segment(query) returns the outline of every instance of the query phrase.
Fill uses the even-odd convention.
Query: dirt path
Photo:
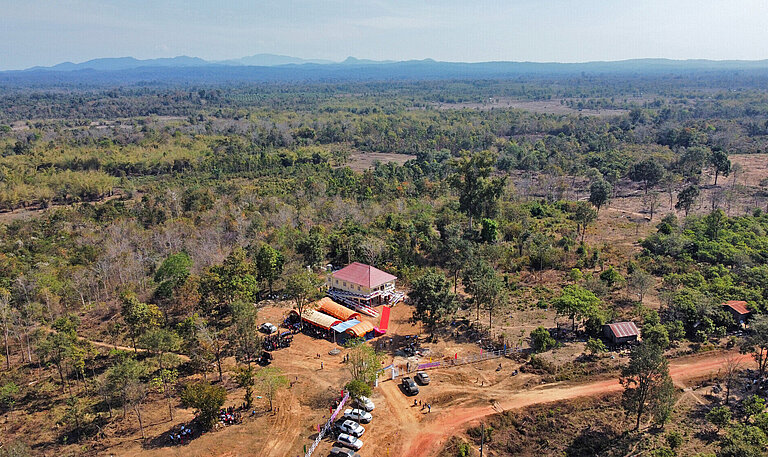
[[[403,437],[402,447],[404,451],[400,455],[407,457],[427,457],[437,453],[446,439],[460,432],[473,422],[484,417],[498,413],[499,409],[506,410],[521,408],[537,404],[571,399],[579,397],[604,394],[623,390],[616,378],[587,384],[571,385],[551,384],[530,390],[511,393],[507,392],[502,400],[486,406],[460,408],[454,407],[442,412],[438,412],[419,424],[408,424]],[[684,382],[718,372],[724,363],[723,354],[719,353],[706,357],[694,357],[676,360],[670,363],[670,374],[677,386],[684,386]],[[740,355],[740,362],[745,365],[750,364],[752,360],[749,355]],[[495,393],[491,389],[488,393]]]
[[[303,421],[301,415],[301,407],[298,400],[294,394],[289,391],[289,395],[277,404],[278,411],[270,421],[270,429],[280,433],[273,433],[268,441],[264,444],[261,455],[272,457],[282,457],[290,455],[291,450],[296,449],[295,441],[300,437],[300,428]]]

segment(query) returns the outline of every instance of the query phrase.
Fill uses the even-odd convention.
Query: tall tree
[[[663,353],[663,349],[652,343],[644,342],[632,349],[629,364],[622,369],[621,383],[624,387],[623,399],[622,403],[628,415],[635,415],[635,430],[639,429],[642,418],[649,413],[655,413],[658,408],[668,408],[667,394],[671,385],[668,368],[668,363]]]
[[[351,375],[353,380],[362,382],[368,384],[373,384],[382,366],[383,355],[375,350],[372,346],[368,344],[362,339],[352,339],[347,342],[348,352],[348,356],[347,367]]]
[[[321,294],[319,289],[322,284],[315,273],[301,268],[300,270],[291,274],[286,280],[285,292],[294,302],[294,307],[301,316],[310,303],[320,298]]]
[[[131,404],[130,394],[131,384],[147,375],[147,367],[142,363],[132,358],[125,358],[108,369],[106,375],[106,382],[107,390],[120,399],[123,410],[123,418],[127,413],[127,409]]]
[[[577,225],[577,233],[581,235],[581,241],[583,244],[587,227],[597,220],[597,211],[590,206],[589,203],[583,202],[577,202],[573,218]]]
[[[562,289],[561,295],[552,302],[557,314],[569,317],[572,321],[572,327],[575,331],[575,322],[577,317],[582,318],[590,316],[599,305],[600,301],[592,292],[577,285],[569,285]]]
[[[258,333],[257,322],[257,312],[253,305],[239,301],[230,304],[232,323],[229,329],[228,336],[229,343],[236,360],[241,363],[245,363],[250,367],[252,362],[260,356],[262,348],[262,342]]]
[[[718,177],[721,175],[726,177],[730,174],[732,165],[730,160],[729,160],[727,152],[719,148],[713,148],[710,158],[710,164],[715,172],[714,181],[714,185],[717,186]]]
[[[206,310],[213,310],[229,304],[236,300],[242,300],[248,302],[254,302],[257,298],[259,291],[256,268],[248,259],[244,249],[237,247],[228,256],[222,264],[213,266],[202,277],[200,281],[200,289],[201,301]]]
[[[768,367],[768,316],[764,315],[759,315],[752,318],[750,322],[748,334],[743,341],[741,348],[742,353],[750,353],[757,363],[759,378],[764,376]]]
[[[632,181],[643,182],[644,184],[644,191],[647,195],[649,187],[653,187],[660,182],[664,175],[665,171],[664,167],[659,163],[658,159],[648,159],[641,162],[636,163],[630,168],[629,176]]]
[[[225,403],[227,396],[227,392],[225,388],[221,386],[216,386],[204,381],[192,383],[186,386],[182,392],[181,397],[182,406],[196,410],[200,423],[205,430],[211,429],[217,421],[217,415],[220,409]]]
[[[11,306],[11,294],[7,289],[0,287],[0,323],[3,327],[3,332],[5,355],[6,369],[10,370],[11,366],[10,347],[9,339],[12,316],[14,310]]]
[[[123,295],[121,313],[125,323],[128,328],[130,337],[135,351],[137,350],[137,338],[149,329],[159,327],[162,322],[162,313],[156,305],[144,303],[139,301],[135,294],[129,293]]]
[[[675,208],[679,210],[683,210],[686,217],[687,217],[690,210],[694,205],[699,197],[700,193],[699,187],[695,185],[692,185],[679,192],[678,196],[678,200],[676,204],[675,203]]]
[[[506,181],[504,177],[490,177],[497,159],[495,154],[487,150],[472,154],[465,152],[453,162],[454,173],[451,177],[450,183],[459,193],[459,208],[469,216],[469,227],[472,228],[473,219],[477,217],[494,217],[497,207],[497,203],[503,191]]]
[[[170,419],[173,420],[173,409],[171,399],[171,388],[169,384],[173,376],[169,371],[169,363],[173,364],[177,357],[173,353],[179,350],[181,345],[181,339],[174,331],[166,329],[153,329],[146,332],[141,338],[141,346],[155,355],[158,362],[159,370],[159,378],[163,393],[168,403],[168,407]],[[165,357],[168,355],[172,356],[169,358]]]
[[[476,307],[478,321],[480,308],[485,309],[489,314],[489,328],[492,328],[492,319],[493,313],[507,301],[508,295],[506,285],[498,273],[485,261],[477,261],[471,265],[467,272],[465,282],[467,291],[471,294]]]
[[[252,367],[248,366],[249,367],[239,367],[236,369],[234,378],[238,386],[245,389],[244,400],[246,405],[246,409],[251,409],[253,405],[253,388],[255,384],[255,373]]]
[[[612,190],[612,186],[608,182],[601,178],[593,182],[590,186],[590,193],[589,202],[593,204],[596,207],[598,214],[601,207],[609,201]]]
[[[457,303],[455,295],[450,291],[450,283],[444,275],[436,270],[431,269],[418,278],[413,283],[409,296],[413,303],[414,307],[414,318],[419,320],[425,324],[434,338],[435,327],[449,314],[454,312],[457,308]]]
[[[268,399],[270,410],[273,410],[273,404],[278,392],[289,384],[288,380],[279,368],[270,366],[263,368],[258,371],[256,376],[258,385],[263,395]]]
[[[273,294],[273,282],[282,274],[284,263],[284,257],[280,252],[273,248],[269,244],[263,243],[259,249],[255,257],[255,262],[259,280],[267,282],[270,294]]]

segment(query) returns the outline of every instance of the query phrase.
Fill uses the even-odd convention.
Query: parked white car
[[[356,400],[356,404],[362,409],[369,412],[373,411],[375,407],[374,403],[367,397],[363,396],[361,396]]]
[[[259,330],[269,335],[274,333],[278,331],[278,329],[275,325],[268,322],[263,324],[259,327]]]
[[[363,435],[366,429],[363,426],[352,420],[346,420],[338,425],[339,430],[344,433],[351,435],[355,437],[359,437]]]
[[[359,450],[363,446],[363,442],[359,439],[353,436],[346,434],[340,434],[338,438],[337,437],[337,442],[345,446],[355,450]]]
[[[343,416],[346,419],[350,419],[357,422],[368,423],[372,420],[372,415],[369,413],[360,409],[345,409]]]

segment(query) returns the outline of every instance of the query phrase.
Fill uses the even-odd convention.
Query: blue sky
[[[279,0],[273,1],[249,0],[0,0],[0,69],[15,69],[102,57],[133,56],[139,58],[169,57],[187,55],[217,60],[262,53],[286,54],[299,57],[341,60],[350,55],[361,58],[398,60],[431,58],[449,61],[485,61],[492,60],[573,62],[651,57],[725,59],[768,59],[768,0],[463,0]]]

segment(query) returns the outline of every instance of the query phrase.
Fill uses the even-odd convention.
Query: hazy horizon
[[[340,62],[349,56],[377,60],[418,60],[427,58],[455,62],[514,61],[571,63],[649,58],[727,60],[762,60],[768,58],[768,29],[762,22],[768,15],[768,3],[757,0],[726,2],[715,0],[669,2],[661,0],[639,2],[600,0],[536,0],[460,2],[456,0],[430,1],[416,4],[407,1],[343,0],[324,1],[321,6],[308,0],[286,0],[277,4],[257,4],[241,0],[212,4],[200,0],[134,1],[130,9],[117,0],[63,0],[56,2],[30,0],[22,4],[0,0],[5,9],[0,21],[0,71],[103,58],[131,56],[140,59],[188,56],[212,60],[224,60],[264,53]]]

